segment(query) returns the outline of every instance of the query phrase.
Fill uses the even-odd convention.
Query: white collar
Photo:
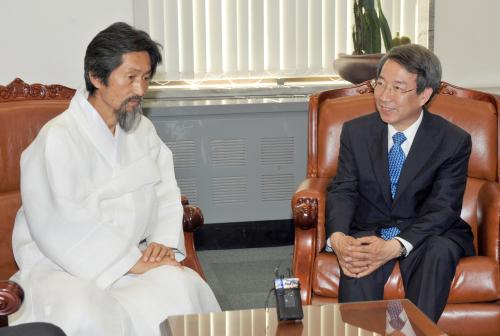
[[[407,139],[401,146],[406,155],[408,155],[410,149],[419,127],[423,119],[423,110],[422,110],[418,119],[404,131],[402,131],[406,138]],[[392,147],[393,141],[392,137],[395,133],[400,132],[392,125],[388,123],[388,151]]]

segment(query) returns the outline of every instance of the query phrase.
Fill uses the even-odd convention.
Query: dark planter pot
[[[383,54],[350,55],[340,53],[337,59],[334,60],[334,69],[341,78],[352,83],[357,84],[361,83],[367,80],[370,80],[376,77],[376,72],[379,61],[385,55]]]

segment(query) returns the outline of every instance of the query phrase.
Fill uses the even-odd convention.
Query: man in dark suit
[[[340,151],[337,173],[328,188],[326,217],[328,245],[336,253],[341,269],[339,292],[339,302],[375,300],[383,299],[384,286],[398,259],[407,297],[436,323],[445,307],[457,264],[460,258],[474,254],[473,236],[469,225],[460,218],[463,195],[465,188],[468,162],[471,150],[471,139],[468,133],[437,115],[429,113],[425,106],[439,87],[441,79],[441,66],[437,57],[426,48],[416,45],[406,45],[392,49],[379,63],[374,95],[378,112],[344,123],[340,139]]]

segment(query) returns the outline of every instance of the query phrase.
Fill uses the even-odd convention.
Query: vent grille
[[[187,169],[196,167],[196,161],[197,157],[196,152],[196,142],[192,140],[179,140],[175,141],[166,141],[166,145],[169,147],[173,154],[174,165],[176,169]]]
[[[261,197],[262,201],[283,201],[290,200],[294,192],[296,187],[295,176],[292,174],[268,174],[261,176]]]
[[[210,143],[212,155],[212,167],[228,167],[243,166],[247,164],[247,147],[246,140],[242,139],[226,139],[222,140],[216,139],[218,140],[211,140]]]
[[[289,164],[295,164],[295,139],[292,137],[276,137],[274,138],[260,138],[260,146],[261,164],[264,165]]]
[[[191,204],[197,204],[197,195],[196,179],[194,178],[178,178],[177,181],[179,187],[181,191],[181,194],[187,197],[190,203]]]
[[[247,177],[213,177],[212,180],[212,200],[213,204],[217,205],[239,203],[246,203],[248,200],[248,196]]]

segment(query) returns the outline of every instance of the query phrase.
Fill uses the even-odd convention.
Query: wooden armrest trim
[[[24,299],[24,292],[22,288],[16,283],[12,281],[0,281],[0,316],[9,315],[17,311],[20,307]]]
[[[183,206],[184,211],[183,222],[183,226],[184,232],[193,232],[200,228],[204,224],[204,220],[203,215],[200,208],[196,206],[187,204]]]
[[[318,200],[315,198],[307,198],[305,197],[297,199],[296,204],[293,209],[293,213],[294,221],[295,226],[303,230],[308,230],[316,227],[318,219]]]

